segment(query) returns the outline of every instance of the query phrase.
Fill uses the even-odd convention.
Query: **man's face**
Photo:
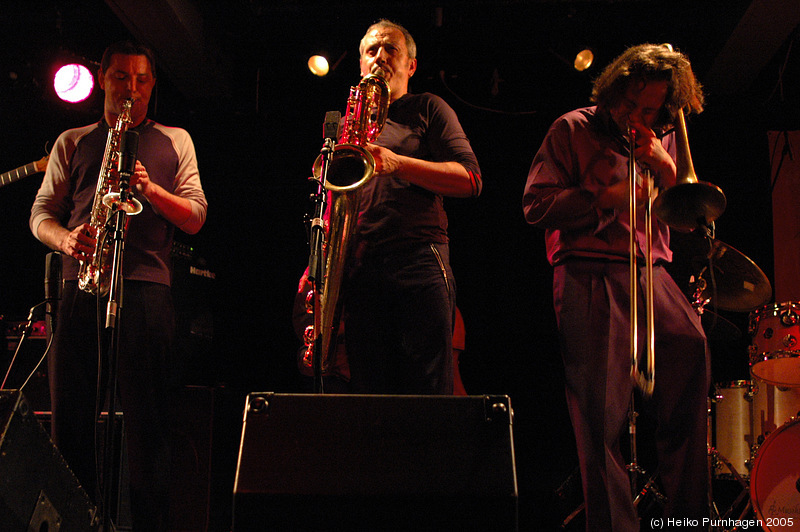
[[[149,62],[145,55],[134,55],[114,54],[106,71],[98,73],[99,82],[105,93],[105,99],[104,104],[106,113],[117,116],[122,112],[123,101],[130,98],[135,100],[131,113],[134,126],[139,124],[146,116],[149,102],[155,83],[155,79]]]
[[[666,98],[668,86],[667,81],[649,81],[643,85],[636,83],[630,83],[623,96],[618,103],[609,109],[612,118],[622,132],[627,131],[629,123],[639,124],[652,129],[658,118]]]
[[[361,77],[373,73],[375,68],[381,68],[392,92],[391,96],[393,101],[402,96],[408,91],[408,82],[416,69],[417,61],[408,57],[408,51],[403,33],[399,29],[379,27],[370,30],[364,40],[364,48],[360,58]]]

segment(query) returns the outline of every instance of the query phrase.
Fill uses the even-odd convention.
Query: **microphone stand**
[[[107,391],[106,402],[108,415],[104,443],[103,468],[103,512],[104,520],[103,531],[113,530],[110,526],[111,521],[110,512],[112,497],[116,495],[111,487],[113,483],[113,463],[118,451],[114,437],[115,429],[116,413],[117,372],[119,349],[119,334],[120,318],[118,312],[122,307],[122,287],[121,268],[124,251],[124,230],[127,217],[125,210],[118,207],[113,216],[114,223],[113,236],[113,258],[105,326],[110,332],[110,338],[108,351],[107,382]]]
[[[336,141],[341,114],[337,111],[326,113],[324,128],[324,142],[320,154],[320,174],[317,180],[317,193],[311,196],[315,206],[311,227],[310,240],[310,253],[308,269],[308,279],[312,287],[314,298],[314,325],[315,337],[312,348],[312,365],[314,384],[314,393],[324,393],[322,373],[322,344],[321,339],[323,334],[329,333],[321,330],[320,301],[321,291],[323,287],[324,264],[323,247],[325,235],[324,216],[327,204],[327,192],[325,186],[327,175]]]
[[[113,530],[110,513],[112,497],[116,495],[116,490],[112,489],[114,476],[113,471],[114,460],[119,450],[114,437],[116,425],[116,407],[117,377],[120,339],[120,312],[123,306],[123,281],[122,272],[125,230],[128,221],[126,207],[130,199],[129,188],[130,177],[135,167],[136,153],[138,146],[138,133],[131,131],[129,135],[137,135],[133,138],[127,134],[123,136],[123,146],[127,145],[129,138],[134,146],[132,153],[126,153],[126,148],[120,149],[119,174],[119,199],[111,205],[112,212],[107,228],[110,232],[113,243],[112,267],[110,277],[105,327],[110,333],[108,352],[106,405],[108,415],[104,440],[103,471],[103,531],[108,532]]]
[[[61,253],[55,251],[49,253],[46,257],[46,262],[44,284],[45,300],[31,308],[25,324],[22,328],[20,337],[4,378],[0,385],[0,389],[5,389],[17,358],[32,330],[34,318],[34,314],[39,307],[44,306],[46,325],[47,344],[44,352],[36,365],[18,388],[22,392],[30,380],[36,373],[47,355],[52,344],[58,301],[61,301],[62,267]]]

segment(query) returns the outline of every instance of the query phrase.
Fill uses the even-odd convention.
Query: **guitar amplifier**
[[[234,530],[293,530],[404,531],[433,530],[485,531],[517,529],[517,492],[510,399],[505,396],[430,396],[336,395],[253,393],[247,398],[234,489]]]
[[[214,333],[214,321],[212,307],[212,298],[216,280],[216,274],[201,255],[192,246],[174,241],[171,254],[173,264],[172,293],[175,306],[176,326],[176,353],[180,364],[183,384],[202,386],[214,384],[216,376],[216,366],[213,358],[212,345]]]

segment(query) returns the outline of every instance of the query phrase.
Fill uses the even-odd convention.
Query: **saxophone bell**
[[[139,214],[143,209],[142,204],[134,197],[130,191],[130,177],[134,174],[138,150],[139,134],[135,131],[125,131],[122,139],[118,161],[118,192],[109,192],[103,198],[103,204],[113,212],[118,210],[123,211],[130,216]]]
[[[137,215],[142,212],[143,208],[141,202],[134,197],[130,196],[124,199],[122,198],[122,194],[117,192],[107,193],[103,198],[103,204],[113,212],[119,210],[124,211],[129,216]]]

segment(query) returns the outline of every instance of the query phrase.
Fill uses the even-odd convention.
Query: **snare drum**
[[[787,387],[800,386],[800,304],[793,302],[786,302],[781,304],[769,304],[751,313],[749,323],[749,332],[752,338],[752,343],[749,348],[751,372],[756,378],[773,385]]]
[[[755,444],[753,419],[755,386],[749,381],[742,380],[717,385],[715,402],[714,447],[721,456],[726,459],[741,477],[745,478],[749,477],[749,469],[751,454],[751,447]],[[722,464],[714,469],[715,476],[719,478],[736,478],[726,465]]]
[[[798,449],[800,449],[800,419],[793,419],[770,434],[758,450],[752,471],[750,486],[750,493],[753,507],[765,531],[784,531],[797,530],[800,522],[800,462],[798,458]]]

